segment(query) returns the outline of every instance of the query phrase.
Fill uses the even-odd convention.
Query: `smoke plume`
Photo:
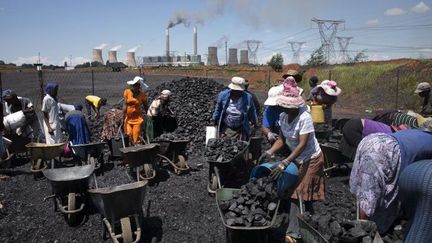
[[[141,46],[139,45],[136,46],[128,50],[128,52],[134,52]]]
[[[229,41],[229,37],[225,35],[223,35],[223,36],[216,41],[217,42],[212,43],[211,47],[212,46],[216,46],[214,47],[220,48],[224,47],[226,41],[227,42]]]
[[[225,0],[213,0],[208,2],[207,9],[200,11],[192,11],[182,10],[176,11],[175,15],[170,19],[168,23],[167,28],[171,28],[179,24],[183,24],[184,26],[189,27],[192,22],[196,24],[204,24],[207,20],[223,14],[225,6],[227,1]]]
[[[115,51],[119,50],[122,46],[123,45],[116,45],[118,46],[114,46],[114,47],[109,50],[111,51]]]
[[[107,46],[109,45],[105,43],[102,43],[102,44],[94,48],[95,49],[103,49]]]

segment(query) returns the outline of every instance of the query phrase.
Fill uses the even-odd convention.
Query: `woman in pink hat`
[[[337,102],[337,97],[341,94],[341,90],[337,85],[336,81],[330,80],[323,80],[320,85],[318,85],[310,91],[310,94],[312,99],[311,104],[323,105],[324,110],[325,122],[325,123],[331,125],[332,119],[332,105]]]
[[[267,157],[271,157],[286,144],[289,146],[292,152],[273,169],[270,175],[275,180],[279,179],[286,167],[291,163],[295,163],[299,169],[299,178],[297,184],[293,190],[285,195],[290,200],[290,214],[289,225],[287,230],[286,239],[288,242],[300,237],[297,215],[299,214],[299,196],[305,202],[306,210],[310,210],[313,201],[320,200],[324,200],[324,158],[314,132],[314,128],[311,115],[307,111],[304,105],[304,100],[299,94],[294,78],[288,77],[283,84],[283,95],[279,96],[276,101],[277,106],[282,110],[279,119],[281,132],[278,139],[269,150],[265,153]]]

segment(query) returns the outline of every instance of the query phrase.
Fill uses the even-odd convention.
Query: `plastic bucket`
[[[4,126],[7,131],[15,130],[16,129],[25,125],[26,121],[25,115],[24,115],[23,111],[19,111],[14,113],[13,113],[6,116],[3,119]]]
[[[290,163],[285,169],[283,174],[281,178],[277,181],[277,186],[279,195],[283,195],[284,193],[288,191],[297,183],[298,175],[298,169],[295,163]],[[251,173],[251,177],[259,178],[262,177],[269,175],[271,171],[274,167],[278,165],[279,162],[269,162],[257,166],[253,169]]]
[[[324,113],[323,106],[321,105],[314,105],[312,106],[311,107],[311,113],[312,119],[314,123],[324,123],[325,121],[324,117]]]
[[[209,139],[216,138],[217,138],[217,128],[214,126],[207,126],[206,129],[206,146],[207,144]]]
[[[58,103],[58,105],[61,111],[65,114],[68,112],[73,111],[75,110],[75,106],[73,105],[66,104],[60,103]]]

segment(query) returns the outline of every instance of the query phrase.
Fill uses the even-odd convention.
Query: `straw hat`
[[[228,89],[229,88],[232,90],[244,91],[245,87],[244,89],[245,83],[245,79],[241,77],[234,77],[231,79],[231,83],[228,85]]]

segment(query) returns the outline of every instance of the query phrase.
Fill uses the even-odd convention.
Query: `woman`
[[[219,93],[213,116],[213,120],[216,126],[218,126],[220,135],[228,137],[235,137],[244,140],[248,140],[251,135],[251,125],[257,125],[257,115],[252,96],[248,93],[244,91],[245,79],[240,77],[233,77],[227,89],[224,90]]]
[[[89,95],[85,97],[85,103],[87,111],[88,116],[91,117],[92,109],[95,113],[94,117],[97,118],[99,118],[100,114],[100,110],[102,106],[106,105],[107,101],[107,99],[105,98],[101,98],[97,96],[93,95]]]
[[[74,145],[82,144],[86,144],[90,143],[90,131],[85,118],[84,114],[81,110],[83,108],[71,111],[70,110],[67,114],[66,112],[65,118],[69,139]]]
[[[147,114],[151,119],[153,123],[153,131],[150,130],[148,135],[150,139],[159,136],[166,131],[167,132],[173,132],[177,127],[177,123],[176,119],[172,117],[173,113],[169,107],[169,104],[171,95],[171,91],[167,90],[163,90],[159,96],[154,100],[152,102],[148,110]],[[149,133],[152,132],[153,134]]]
[[[368,135],[374,133],[382,133],[389,134],[394,132],[399,129],[390,126],[380,122],[375,121],[368,119],[351,119],[346,122],[342,130],[342,134],[343,134],[340,145],[340,149],[343,155],[349,158],[353,161],[355,156],[356,150],[361,140]]]
[[[299,226],[297,216],[299,213],[299,206],[298,195],[305,202],[306,210],[311,210],[312,202],[318,200],[324,200],[324,158],[314,133],[314,128],[311,116],[306,110],[304,106],[304,101],[296,87],[296,82],[292,79],[286,79],[284,82],[284,91],[282,96],[279,96],[276,102],[282,111],[280,118],[281,133],[279,138],[266,153],[269,156],[273,156],[275,152],[282,148],[285,142],[289,146],[292,152],[273,169],[270,175],[276,180],[280,177],[287,166],[291,163],[295,163],[299,168],[299,180],[293,192],[288,194],[290,201],[290,213],[289,224],[286,236],[286,240],[291,241],[296,238],[300,238],[299,231]]]
[[[341,90],[337,85],[336,81],[330,80],[323,80],[320,85],[318,85],[310,91],[310,95],[312,96],[312,100],[311,104],[323,105],[325,121],[325,123],[331,125],[332,119],[332,107],[335,102],[336,104],[337,98],[341,92]]]
[[[432,158],[432,134],[419,129],[409,129],[390,134],[378,133],[367,136],[359,144],[353,165],[350,177],[350,190],[356,196],[359,207],[359,215],[360,219],[371,219],[377,224],[379,232],[383,233],[387,231],[397,217],[399,210],[399,192],[398,181],[400,173],[408,166],[416,161]],[[426,122],[422,125],[422,129],[428,131],[432,130],[432,122]]]
[[[142,128],[142,124],[144,120],[142,113],[142,106],[146,111],[147,105],[147,97],[140,88],[143,87],[147,87],[144,83],[142,78],[136,77],[132,80],[126,83],[131,86],[123,92],[124,102],[123,106],[124,122],[124,129],[125,133],[135,145],[141,143],[140,139]]]
[[[44,120],[43,124],[44,128],[46,143],[49,144],[55,144],[61,142],[61,126],[59,116],[59,109],[57,101],[58,84],[54,83],[48,83],[45,89],[46,94],[42,102],[42,109]]]

